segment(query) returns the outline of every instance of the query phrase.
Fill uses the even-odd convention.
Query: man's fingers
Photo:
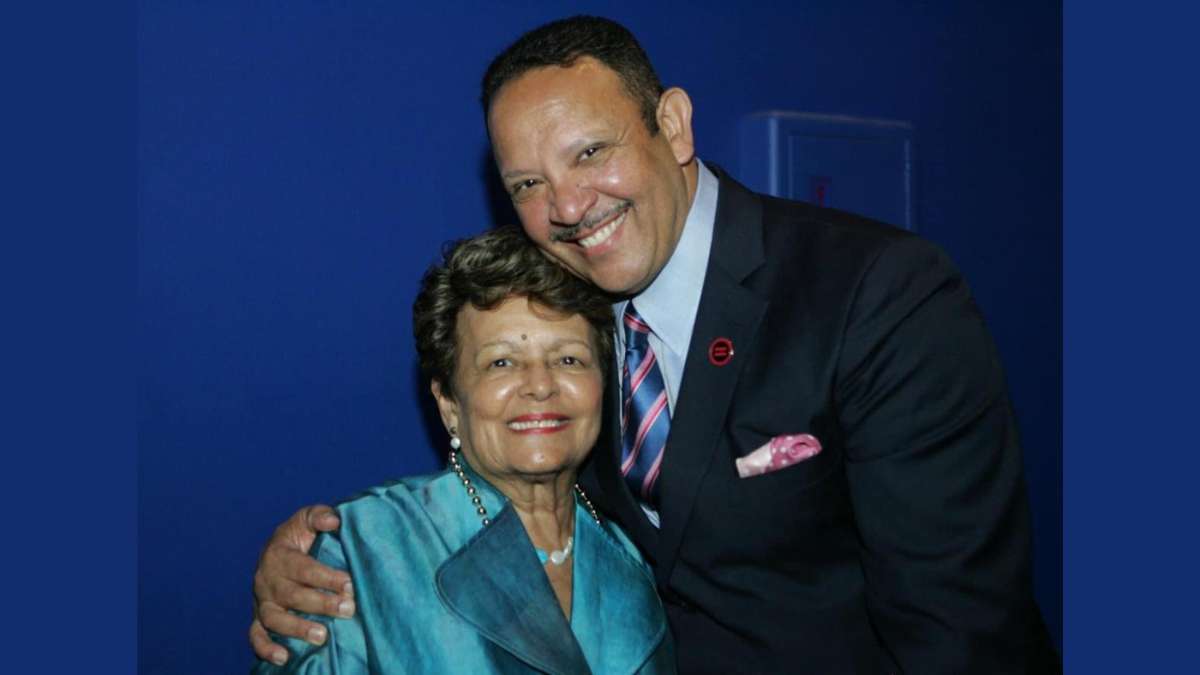
[[[295,550],[307,553],[320,532],[333,530],[340,526],[340,520],[333,509],[326,505],[314,505],[298,510],[275,530],[266,547],[267,551],[280,548]]]
[[[260,608],[261,621],[263,626],[274,633],[304,640],[315,645],[321,645],[326,641],[328,634],[326,627],[318,623],[304,619],[288,612],[275,605],[268,605]],[[251,640],[255,639],[252,627]]]
[[[259,567],[265,572],[268,568],[271,573],[262,575],[261,581],[276,585],[268,590],[269,595],[258,593],[261,600],[273,600],[289,609],[307,611],[306,609],[290,605],[286,597],[278,597],[282,588],[289,588],[295,584],[328,591],[335,594],[352,595],[351,577],[347,572],[327,566],[306,554],[291,550],[284,549],[276,552],[269,565],[264,564]]]
[[[272,602],[283,606],[288,609],[309,611],[304,608],[293,606],[285,594],[298,584],[350,597],[354,594],[350,576],[347,572],[327,566],[306,554],[289,548],[276,547],[265,550],[254,576],[254,591],[256,602]]]
[[[353,599],[353,588],[350,575],[346,572],[325,565],[313,558],[307,557],[302,561],[295,562],[295,580],[303,585],[328,591]]]
[[[281,666],[285,664],[288,658],[288,653],[286,649],[273,642],[260,621],[256,618],[251,624],[249,634],[251,645],[258,658]]]
[[[310,614],[352,618],[356,609],[350,577],[346,572],[326,566],[308,555],[318,532],[335,530],[341,524],[333,509],[325,505],[315,505],[298,511],[277,529],[264,549],[254,576],[255,618],[250,627],[249,636],[254,651],[261,659],[282,665],[288,658],[287,649],[273,642],[268,631],[322,645],[328,637],[328,630],[322,625],[291,614],[288,610]]]
[[[352,617],[356,609],[354,598],[344,595],[327,593],[299,584],[283,581],[275,590],[275,601],[269,604],[291,611],[342,618]],[[270,623],[266,622],[261,605],[258,613],[268,628],[273,629]]]
[[[340,520],[333,509],[326,505],[319,504],[307,508],[305,520],[309,528],[315,531],[319,531],[326,532],[336,530],[340,525]]]

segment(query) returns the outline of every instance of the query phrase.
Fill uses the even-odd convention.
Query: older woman
[[[448,468],[440,472],[379,486],[338,506],[340,531],[320,537],[312,552],[324,563],[350,571],[355,581],[358,610],[352,620],[326,620],[328,640],[320,647],[288,639],[294,654],[285,672],[314,673],[457,673],[461,672],[636,673],[674,672],[674,662],[664,614],[647,565],[619,528],[599,517],[575,479],[600,430],[603,384],[612,352],[612,314],[608,300],[543,257],[518,229],[504,227],[456,244],[425,276],[412,313],[419,357],[450,439]],[[276,672],[276,667],[261,661],[255,672]]]

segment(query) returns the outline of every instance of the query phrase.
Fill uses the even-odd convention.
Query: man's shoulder
[[[769,251],[777,251],[769,244],[794,240],[810,247],[819,247],[837,250],[843,256],[861,255],[870,256],[899,242],[921,241],[917,235],[893,225],[858,214],[803,202],[774,197],[769,195],[758,195],[763,205],[763,225]],[[789,250],[785,247],[778,250]]]
[[[957,270],[941,247],[909,231],[857,214],[767,195],[753,194],[759,205],[756,236],[761,236],[762,263],[746,282],[751,289],[770,298],[787,298],[790,305],[802,299],[825,312],[837,312],[838,308],[860,295],[864,286],[894,287],[927,270],[935,270],[937,275],[956,274]],[[740,237],[735,227],[727,236]],[[752,223],[744,222],[737,227],[749,227]]]
[[[813,282],[816,276],[827,289],[855,286],[867,271],[889,250],[899,253],[898,258],[915,260],[925,257],[908,252],[935,246],[910,232],[858,214],[765,195],[756,195],[761,203],[761,229],[763,265],[758,271],[757,280],[769,287]]]
[[[747,227],[761,228],[763,255],[768,263],[823,268],[835,263],[844,269],[854,269],[869,264],[885,250],[896,246],[921,248],[934,246],[913,233],[892,225],[859,214],[754,192],[718,169],[717,173],[721,180],[722,199],[728,200],[724,218],[737,220],[749,216],[760,222],[727,222],[718,226],[717,238],[745,236]]]

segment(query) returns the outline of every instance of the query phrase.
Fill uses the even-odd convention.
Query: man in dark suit
[[[529,32],[493,61],[484,80],[483,100],[496,163],[526,232],[540,248],[579,275],[615,296],[621,373],[608,388],[609,421],[585,478],[595,503],[624,526],[651,562],[671,623],[681,672],[1048,672],[1061,668],[1032,597],[1029,520],[1017,435],[997,355],[964,281],[944,254],[916,236],[850,214],[757,195],[694,156],[690,100],[681,88],[664,89],[629,31],[607,20],[576,17]],[[302,555],[317,530],[335,526],[320,508],[301,511],[282,527],[263,556],[256,583],[261,621],[276,632],[302,637],[310,625],[282,608],[329,614],[350,595],[324,596],[303,586],[341,590],[345,574],[321,569]],[[266,659],[277,649],[257,621],[251,631],[256,651]]]

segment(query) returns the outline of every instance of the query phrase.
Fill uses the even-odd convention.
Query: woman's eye
[[[507,358],[498,358],[500,359],[495,359],[490,362],[489,367],[496,368],[503,368],[508,367],[512,365],[512,361]]]
[[[591,158],[601,150],[602,146],[596,145],[598,146],[593,146],[586,149],[580,155],[581,159]]]
[[[563,365],[570,366],[576,366],[583,365],[583,361],[579,358],[574,356],[564,356],[559,360]]]

